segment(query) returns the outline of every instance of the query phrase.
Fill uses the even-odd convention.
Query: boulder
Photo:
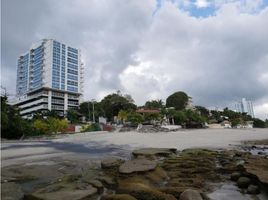
[[[231,175],[230,179],[233,181],[237,181],[239,178],[240,176],[241,178],[241,173],[239,172],[233,172]]]
[[[163,157],[167,157],[171,155],[176,153],[177,149],[173,148],[144,148],[142,149],[135,150],[131,153],[136,157],[141,156],[147,157],[156,156]]]
[[[12,182],[8,182],[6,183],[2,183],[1,186],[1,199],[6,200],[23,200],[24,196],[24,192],[23,194],[21,187],[17,184]]]
[[[101,165],[102,169],[108,169],[115,168],[121,165],[124,161],[121,159],[113,157],[109,158],[107,158],[101,161]]]
[[[242,188],[246,188],[250,185],[251,181],[250,178],[246,177],[240,177],[237,181],[237,183],[238,187]]]
[[[245,164],[245,168],[247,172],[254,175],[258,177],[259,181],[260,181],[265,184],[268,184],[268,159],[264,157],[257,156],[251,155],[247,160],[247,162]]]
[[[101,200],[137,200],[136,198],[128,194],[112,194],[110,195],[106,195],[101,197]]]
[[[103,192],[104,188],[103,184],[98,180],[90,180],[86,182],[90,184],[94,187],[97,188],[98,192],[101,193]]]
[[[93,187],[89,187],[85,190],[67,189],[67,188],[55,191],[49,192],[47,192],[37,191],[31,194],[28,194],[25,199],[36,200],[54,200],[56,199],[73,200],[94,199],[97,199],[97,189]]]
[[[158,189],[160,190],[159,191],[169,194],[170,194],[177,198],[178,199],[179,199],[181,194],[187,189],[190,189],[186,187],[162,187]]]
[[[136,172],[143,172],[153,170],[157,167],[157,163],[154,161],[148,160],[143,158],[141,159],[135,159],[127,161],[120,166],[119,168],[119,172],[123,174],[128,174]]]
[[[115,187],[117,184],[117,182],[115,178],[110,176],[103,175],[103,176],[98,177],[98,180],[102,182],[105,186],[110,187],[108,188]]]
[[[259,194],[260,192],[260,190],[258,186],[256,185],[252,185],[252,184],[248,186],[247,191],[248,194]]]
[[[176,198],[172,195],[162,192],[155,188],[151,188],[151,187],[142,183],[135,183],[132,182],[128,183],[123,184],[125,185],[120,185],[118,189],[117,188],[117,193],[128,194],[129,194],[137,199],[152,200],[176,200]]]
[[[180,196],[180,200],[203,200],[201,194],[196,190],[190,189],[188,189],[184,191]]]

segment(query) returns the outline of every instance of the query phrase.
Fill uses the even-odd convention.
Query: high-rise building
[[[80,50],[59,42],[52,39],[44,39],[32,45],[30,49],[25,53],[19,56],[17,67],[17,85],[16,92],[18,100],[16,103],[20,109],[20,115],[30,118],[33,112],[41,110],[56,110],[59,114],[63,116],[69,108],[78,108],[82,93],[83,73],[83,65],[81,61],[81,54]]]
[[[235,103],[235,111],[238,112],[242,113],[246,113],[251,116],[254,117],[255,117],[254,114],[254,110],[252,101],[248,101],[244,98],[242,98],[242,100],[238,102]]]

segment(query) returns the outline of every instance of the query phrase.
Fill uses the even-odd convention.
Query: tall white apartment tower
[[[242,98],[242,100],[238,102],[235,103],[235,108],[236,112],[245,113],[246,113],[254,118],[254,116],[255,118],[253,105],[252,101],[248,101],[244,98]]]
[[[81,61],[81,54],[80,50],[59,42],[52,39],[44,39],[32,45],[30,49],[25,53],[19,56],[17,67],[17,75],[16,92],[18,100],[16,103],[20,109],[20,115],[27,117],[31,117],[34,112],[42,110],[55,110],[63,117],[67,110],[71,108],[76,108],[79,106],[80,98],[83,92],[82,90],[83,80],[83,65]]]

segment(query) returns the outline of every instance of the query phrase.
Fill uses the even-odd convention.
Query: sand
[[[122,156],[129,155],[131,150],[143,147],[177,148],[179,151],[188,148],[195,148],[199,147],[204,148],[234,148],[234,145],[239,145],[241,141],[248,140],[257,140],[268,139],[268,129],[199,129],[197,130],[180,130],[175,132],[151,133],[123,132],[101,132],[81,133],[70,135],[55,139],[40,141],[2,141],[1,147],[2,159],[2,166],[31,162],[35,160],[42,160],[54,157],[60,157],[62,158],[70,156],[80,158],[81,156],[90,157],[99,157],[115,155],[120,155]]]

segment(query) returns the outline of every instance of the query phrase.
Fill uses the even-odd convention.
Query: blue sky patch
[[[188,12],[190,15],[198,18],[201,17],[205,18],[211,16],[215,15],[216,11],[220,8],[215,6],[215,2],[218,0],[185,0],[185,2],[181,1],[172,0],[156,0],[156,7],[153,13],[154,16],[161,8],[164,2],[164,1],[168,1],[171,2],[178,7],[178,9]],[[252,9],[251,11],[241,9],[241,12],[246,12],[253,13],[251,14],[257,13],[268,6],[268,0],[262,0],[262,2],[256,9]],[[247,2],[244,0],[230,0],[226,2],[229,3],[241,3],[242,7],[246,5]],[[198,4],[198,2],[202,2],[205,4]]]

